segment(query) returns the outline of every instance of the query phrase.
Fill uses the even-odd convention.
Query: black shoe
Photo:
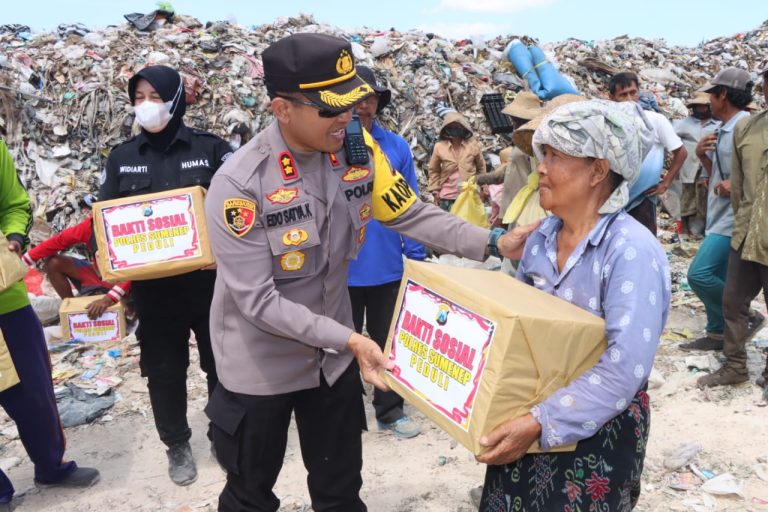
[[[56,482],[46,483],[35,481],[35,485],[39,488],[88,488],[96,484],[100,479],[100,474],[98,470],[94,468],[83,467],[79,467],[62,479]]]
[[[178,485],[183,486],[189,485],[196,481],[198,476],[194,459],[192,455],[191,448],[188,442],[183,442],[174,445],[169,448],[166,453],[169,461],[169,475],[172,481]]]
[[[712,338],[708,336],[705,336],[689,343],[681,344],[677,347],[683,350],[702,350],[706,351],[715,350],[722,350],[724,343],[722,339],[718,339]]]

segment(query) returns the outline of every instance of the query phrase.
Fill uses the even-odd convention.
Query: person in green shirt
[[[0,293],[0,327],[20,382],[0,393],[0,405],[15,422],[22,442],[34,466],[34,477],[36,485],[43,488],[53,487],[80,488],[89,487],[99,481],[99,473],[96,469],[77,466],[75,461],[64,461],[65,439],[57,408],[51,377],[51,365],[41,324],[30,304],[24,282],[19,281]],[[0,138],[0,230],[8,239],[8,249],[19,255],[28,242],[28,234],[32,220],[29,198],[18,177],[12,157],[4,141]],[[0,512],[9,511],[14,488],[7,476],[0,469]]]

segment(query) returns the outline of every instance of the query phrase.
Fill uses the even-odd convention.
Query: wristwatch
[[[500,258],[503,257],[499,254],[497,244],[499,237],[507,233],[505,229],[498,227],[491,229],[489,237],[487,246],[489,255],[495,257]]]

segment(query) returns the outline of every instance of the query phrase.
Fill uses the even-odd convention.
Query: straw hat
[[[532,141],[533,133],[547,114],[559,107],[566,104],[581,101],[585,101],[589,99],[584,96],[572,94],[562,94],[549,101],[540,109],[540,113],[530,121],[513,132],[513,143],[522,151],[529,156],[533,156]]]
[[[502,113],[511,116],[527,120],[531,120],[542,111],[541,101],[539,99],[537,95],[528,91],[522,91],[516,95],[513,101],[502,109]]]
[[[690,99],[686,104],[687,107],[691,107],[695,105],[705,105],[710,106],[710,98],[708,93],[700,92],[696,92],[693,98]]]

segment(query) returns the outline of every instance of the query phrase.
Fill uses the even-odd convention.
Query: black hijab
[[[164,102],[175,100],[171,107],[172,115],[171,119],[164,129],[157,133],[151,133],[141,128],[144,134],[153,146],[164,149],[168,147],[173,140],[178,130],[183,124],[182,118],[186,110],[186,102],[181,77],[177,71],[169,67],[161,65],[144,67],[130,79],[128,85],[128,92],[131,104],[135,105],[135,93],[139,79],[145,79],[156,90]],[[177,95],[181,86],[181,93]]]

